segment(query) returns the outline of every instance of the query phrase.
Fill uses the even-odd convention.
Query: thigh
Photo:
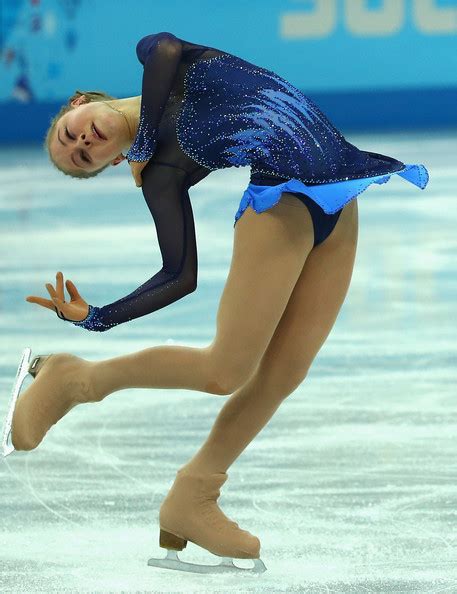
[[[334,229],[324,242],[312,249],[303,267],[285,310],[260,363],[257,372],[262,380],[273,386],[278,393],[285,397],[290,393],[303,381],[314,359],[331,331],[348,291],[355,261],[358,236],[358,211],[357,198],[345,206]]]
[[[308,255],[313,247],[313,230],[311,217],[305,208],[299,212],[294,208],[278,202],[275,206],[259,214],[249,206],[235,225],[232,259],[227,280],[221,298],[217,314],[217,327],[214,341],[208,348],[215,375],[227,393],[233,391],[253,373],[268,345],[282,315]]]

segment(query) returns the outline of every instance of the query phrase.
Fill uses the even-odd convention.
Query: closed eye
[[[91,163],[91,161],[82,150],[80,153],[80,157],[82,161],[87,163]],[[73,140],[75,139],[69,132],[67,127],[65,127],[65,133],[67,137]]]
[[[68,130],[66,126],[65,128],[65,132],[68,138],[73,139],[74,139],[74,137],[70,135],[69,131]]]

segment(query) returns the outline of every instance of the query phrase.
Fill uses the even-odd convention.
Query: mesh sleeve
[[[136,50],[139,61],[143,64],[144,68],[143,74],[139,125],[135,139],[126,156],[129,161],[148,161],[154,153],[157,142],[157,128],[173,84],[182,53],[182,42],[172,34],[167,32],[163,32],[144,37],[138,42]]]
[[[174,168],[167,167],[151,161],[142,172],[143,182],[142,188],[144,197],[155,223],[158,241],[162,257],[162,268],[152,277],[128,295],[112,303],[99,308],[92,305],[85,320],[74,323],[87,329],[101,332],[117,325],[151,313],[178,300],[196,289],[198,268],[196,242],[193,213],[187,187],[184,183],[184,176]]]

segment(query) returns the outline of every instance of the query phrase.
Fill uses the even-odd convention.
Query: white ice
[[[114,393],[98,404],[78,406],[52,428],[35,451],[13,453],[0,464],[0,591],[5,592],[295,592],[324,593],[457,592],[457,337],[457,132],[345,135],[357,147],[392,156],[406,163],[423,163],[430,172],[430,183],[424,192],[395,175],[386,185],[372,186],[359,197],[359,236],[357,258],[349,292],[335,324],[306,378],[230,469],[218,503],[226,514],[262,540],[261,557],[269,570],[260,576],[201,576],[148,567],[148,558],[166,556],[158,541],[158,511],[177,471],[203,443],[225,398],[187,390],[127,390]],[[27,295],[49,296],[44,283],[54,283],[57,270],[74,282],[87,302],[101,306],[129,293],[160,269],[161,262],[154,224],[143,198],[124,164],[90,180],[74,180],[54,170],[39,147],[0,149],[0,389],[0,416],[3,421],[22,349],[30,345],[33,355],[67,351],[95,361],[163,344],[206,346],[214,337],[217,308],[230,265],[234,215],[249,178],[249,169],[216,171],[191,190],[198,245],[199,269],[198,290],[158,312],[102,333],[89,332],[62,321],[50,311],[25,301]],[[216,557],[190,543],[180,557],[191,562],[217,563]]]

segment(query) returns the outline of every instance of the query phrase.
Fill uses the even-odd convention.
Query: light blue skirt
[[[249,184],[244,193],[240,202],[239,208],[235,216],[235,224],[249,205],[259,214],[275,205],[279,201],[282,192],[302,192],[313,200],[328,214],[332,214],[340,210],[349,202],[363,192],[373,183],[384,184],[394,175],[398,175],[421,189],[425,189],[429,180],[428,170],[421,164],[407,164],[403,169],[389,174],[316,185],[307,185],[296,179],[291,179],[286,182],[273,186],[264,186]]]

